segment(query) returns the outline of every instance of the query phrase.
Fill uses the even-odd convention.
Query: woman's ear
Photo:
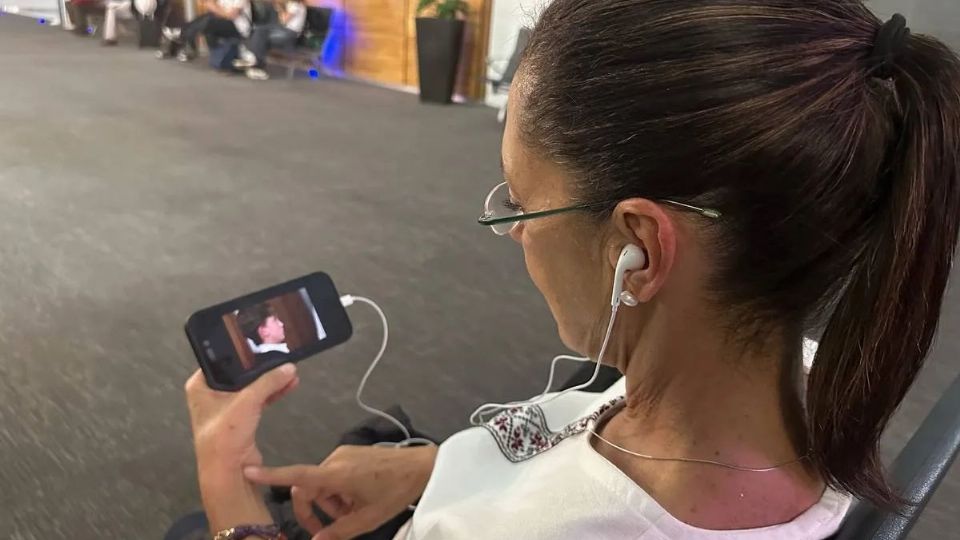
[[[617,231],[624,241],[620,248],[627,243],[633,243],[642,249],[646,257],[646,265],[642,268],[628,271],[625,276],[624,290],[629,292],[640,302],[649,302],[662,287],[670,273],[675,258],[677,241],[675,226],[670,216],[657,204],[647,199],[628,199],[617,205],[612,217]]]

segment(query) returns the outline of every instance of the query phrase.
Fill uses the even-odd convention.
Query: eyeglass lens
[[[485,204],[485,208],[486,216],[495,219],[509,218],[518,216],[524,213],[511,199],[508,183],[504,182],[494,188],[489,194]],[[490,225],[493,232],[499,235],[506,235],[516,226],[516,222],[509,222]]]

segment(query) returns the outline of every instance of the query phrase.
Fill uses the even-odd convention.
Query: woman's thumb
[[[265,373],[241,392],[260,403],[264,403],[272,396],[282,390],[296,378],[296,365],[291,363],[286,363]]]

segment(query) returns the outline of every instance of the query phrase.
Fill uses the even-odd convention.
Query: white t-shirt
[[[621,403],[626,384],[622,379],[602,394],[572,392],[539,406],[519,407],[498,415],[482,427],[474,427],[456,434],[440,446],[433,474],[412,518],[394,539],[399,540],[569,540],[597,539],[656,540],[674,539],[722,540],[820,540],[836,532],[851,502],[850,496],[827,489],[819,502],[788,523],[755,529],[718,531],[695,528],[673,517],[637,484],[594,450],[590,443],[587,428],[593,429],[599,417]]]
[[[288,15],[288,19],[284,26],[288,29],[298,34],[302,33],[305,25],[307,10],[306,6],[302,3],[293,1],[288,1],[285,6],[285,10]]]
[[[244,37],[249,37],[251,29],[252,12],[249,0],[217,0],[218,5],[225,10],[240,9],[238,16],[233,21],[234,24],[239,34]]]
[[[287,343],[271,344],[266,343],[258,345],[248,338],[248,344],[253,352],[256,354],[260,354],[270,352],[280,352],[286,354],[291,354]]]
[[[133,4],[137,12],[148,18],[152,18],[156,12],[157,6],[157,0],[134,0]]]

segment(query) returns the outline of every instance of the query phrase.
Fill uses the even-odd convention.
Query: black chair
[[[532,32],[532,28],[522,27],[519,32],[514,50],[504,70],[498,79],[489,79],[493,92],[508,91],[518,69],[523,53],[529,42]],[[498,114],[498,121],[503,122],[505,118],[507,106],[505,101]]]
[[[329,34],[334,12],[331,8],[308,6],[305,28],[298,42],[298,46],[319,51]]]
[[[856,504],[844,521],[840,529],[830,540],[894,540],[905,539],[954,461],[960,449],[960,375],[944,393],[900,453],[889,470],[890,479],[893,486],[900,490],[901,496],[912,504],[899,513],[885,511],[865,502]],[[597,379],[584,391],[601,392],[618,380],[621,375],[616,369],[603,366]],[[561,388],[569,388],[588,381],[593,372],[594,364],[588,363],[580,367]]]
[[[905,538],[926,506],[955,459],[960,448],[960,376],[958,376],[938,401],[900,453],[890,468],[890,476],[893,486],[900,490],[901,496],[913,504],[898,513],[887,512],[865,502],[858,503],[847,517],[833,540],[858,540],[863,539],[892,540]]]
[[[532,28],[523,27],[519,31],[515,47],[506,67],[501,74],[499,79],[492,79],[489,81],[492,85],[494,91],[498,91],[504,87],[509,87],[515,76],[521,60],[523,52],[529,42],[532,32]]]

